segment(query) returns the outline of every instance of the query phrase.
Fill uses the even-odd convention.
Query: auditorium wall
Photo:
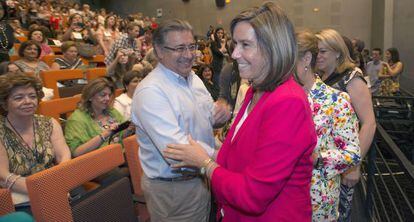
[[[306,0],[279,0],[280,5],[286,10],[296,27],[300,28],[305,27],[315,30],[328,27],[334,28],[340,31],[345,35],[352,37],[357,37],[363,39],[370,46],[371,37],[370,33],[371,27],[371,8],[372,0],[314,0],[310,1]],[[125,15],[129,13],[139,11],[149,16],[157,16],[157,9],[162,9],[162,17],[159,19],[178,18],[185,19],[191,22],[194,27],[197,34],[205,34],[210,24],[215,25],[221,25],[227,29],[232,18],[238,13],[244,9],[262,4],[265,0],[233,0],[222,9],[218,9],[215,4],[215,0],[189,0],[187,3],[182,0],[133,0],[129,1],[107,0],[106,5],[109,9]]]
[[[402,87],[410,91],[414,94],[414,29],[413,31],[414,23],[414,0],[394,0],[394,6],[393,33],[393,46],[399,50],[400,54],[400,58],[405,66],[403,75],[400,82],[401,82]]]
[[[365,41],[367,48],[376,47],[387,48],[393,46],[399,48],[401,55],[401,60],[405,63],[404,75],[403,79],[407,80],[402,83],[406,88],[410,88],[414,91],[414,32],[412,28],[414,24],[414,0],[408,0],[296,0],[278,0],[277,2],[284,8],[295,25],[298,29],[306,27],[316,31],[328,27],[336,29],[346,36],[359,38]],[[268,0],[233,0],[222,9],[218,9],[215,4],[215,0],[189,0],[185,2],[181,0],[104,0],[98,1],[90,0],[90,2],[99,2],[99,7],[104,7],[124,15],[135,12],[141,12],[151,17],[157,17],[157,9],[162,9],[162,15],[159,19],[179,18],[188,20],[194,26],[196,34],[205,35],[210,24],[214,26],[220,25],[227,29],[232,18],[243,9],[261,4]]]

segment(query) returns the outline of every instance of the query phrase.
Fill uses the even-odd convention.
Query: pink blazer
[[[231,141],[235,129],[253,95],[252,88],[248,90],[244,103],[222,146],[217,158],[217,162],[220,166],[213,172],[212,181],[213,192],[219,205],[224,211],[223,222],[239,222],[252,221],[256,222],[293,221],[311,221],[312,214],[310,194],[310,183],[312,175],[312,164],[311,155],[317,140],[308,101],[304,90],[291,78],[271,92],[265,92],[240,128],[233,141]]]

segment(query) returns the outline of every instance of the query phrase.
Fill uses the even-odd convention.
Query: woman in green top
[[[65,137],[74,157],[84,154],[108,144],[108,140],[113,130],[117,128],[118,125],[125,121],[124,117],[116,110],[112,106],[115,88],[112,82],[105,78],[99,78],[90,82],[83,90],[79,106],[69,118],[66,124],[65,131]],[[115,142],[121,138],[131,134],[127,132],[114,139]]]

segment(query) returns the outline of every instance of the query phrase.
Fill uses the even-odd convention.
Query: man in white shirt
[[[379,81],[378,74],[381,72],[382,68],[382,63],[381,59],[382,51],[380,48],[374,48],[372,51],[372,61],[368,62],[366,68],[366,73],[369,77],[370,88],[372,94],[375,94],[379,88],[380,84],[380,79]]]
[[[153,41],[155,53],[159,62],[156,68],[145,77],[136,88],[132,104],[132,120],[136,126],[136,134],[140,146],[139,155],[144,175],[141,183],[149,212],[152,221],[163,222],[207,222],[210,206],[210,194],[197,169],[181,168],[173,168],[170,164],[177,164],[176,160],[166,158],[162,156],[162,151],[170,144],[189,144],[189,135],[200,143],[210,156],[215,155],[215,141],[212,128],[225,122],[230,118],[229,106],[219,103],[215,103],[200,78],[191,69],[196,56],[197,45],[194,40],[192,28],[188,22],[175,19],[163,22],[153,34]]]

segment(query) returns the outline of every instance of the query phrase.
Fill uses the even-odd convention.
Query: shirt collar
[[[193,75],[193,71],[189,74],[187,78],[184,77],[180,75],[169,69],[161,63],[158,63],[158,65],[163,72],[164,73],[170,78],[178,82],[179,83],[190,83],[192,81]]]

